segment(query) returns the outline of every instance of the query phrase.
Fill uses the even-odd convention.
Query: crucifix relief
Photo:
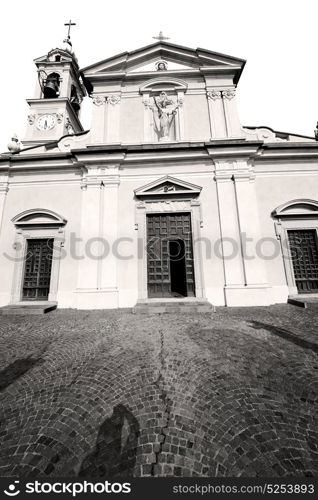
[[[165,92],[161,92],[159,96],[154,98],[154,104],[148,104],[148,107],[152,110],[154,119],[154,128],[157,135],[160,141],[167,141],[171,140],[170,133],[177,111],[180,106],[180,103],[175,104],[171,98],[170,100]]]

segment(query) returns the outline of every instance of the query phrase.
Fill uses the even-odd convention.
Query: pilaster
[[[222,90],[222,94],[224,109],[227,137],[238,137],[242,136],[241,124],[239,119],[236,101],[236,88],[227,88]]]
[[[114,143],[120,142],[120,107],[121,97],[119,93],[115,94],[111,94],[106,97],[107,103],[106,102],[107,110],[107,129],[106,134],[107,138],[107,142]]]
[[[118,195],[120,180],[117,166],[109,167],[103,179],[103,193],[101,209],[101,230],[103,239],[108,242],[109,250],[108,256],[102,260],[98,284],[99,287],[104,290],[110,289],[115,290],[117,295],[117,286],[118,282],[117,278],[118,264],[117,246],[116,245],[118,237],[118,218],[119,212],[118,199]]]
[[[183,105],[184,101],[184,91],[178,91],[177,94],[177,98],[178,110],[176,116],[177,120],[176,139],[181,141],[185,139],[184,115]]]
[[[144,93],[142,97],[142,101],[144,105],[144,141],[146,142],[150,142],[154,140],[153,126],[152,126],[154,118],[153,117],[153,113],[150,106],[150,94],[148,93]]]
[[[79,262],[78,272],[77,303],[79,309],[95,309],[114,308],[118,307],[117,268],[117,256],[114,250],[117,237],[118,217],[118,190],[119,182],[118,167],[89,167],[88,172],[82,180],[82,202]]]
[[[264,285],[267,281],[265,263],[261,256],[261,252],[258,251],[262,236],[255,187],[255,177],[247,168],[245,172],[238,172],[234,174],[234,183],[238,218],[241,234],[241,238],[249,238],[249,241],[243,241],[244,247],[244,266],[245,280],[247,285]]]
[[[220,89],[216,88],[210,88],[210,86],[207,90],[207,95],[209,115],[210,127],[210,133],[212,139],[223,138],[227,137],[227,131],[225,119],[223,103],[222,98],[222,93]]]
[[[259,243],[261,239],[261,230],[255,189],[253,168],[247,159],[229,161],[223,160],[214,160],[215,166],[215,178],[217,185],[217,189],[221,234],[221,247],[225,280],[225,298],[227,306],[264,305],[269,305],[268,286],[266,272],[266,262],[259,251]]]
[[[234,163],[224,161],[214,160],[215,166],[215,178],[217,190],[217,196],[221,235],[220,247],[216,249],[221,257],[223,261],[225,283],[225,287],[234,286],[243,286],[245,281],[243,259],[240,243],[240,232],[237,215],[236,199],[235,194],[232,169]]]
[[[98,286],[98,263],[101,252],[100,243],[98,240],[100,236],[100,210],[103,186],[100,174],[98,169],[89,168],[87,175],[82,180],[81,189],[82,189],[81,212],[81,222],[78,258],[79,262],[78,275],[78,291],[85,290],[97,290]]]
[[[106,125],[106,100],[105,96],[99,94],[95,94],[92,100],[93,104],[92,111],[92,125],[91,130],[92,140],[96,143],[104,143],[106,139],[106,132],[107,134]]]
[[[7,171],[6,173],[0,173],[0,235],[1,237],[1,232],[2,226],[3,216],[7,194],[9,190],[9,179]]]

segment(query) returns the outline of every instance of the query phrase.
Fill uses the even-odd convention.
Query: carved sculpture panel
[[[170,99],[165,92],[161,92],[160,95],[153,98],[153,102],[151,102],[151,99],[145,99],[143,102],[145,106],[152,110],[154,118],[154,123],[155,131],[160,141],[167,141],[171,140],[171,131],[178,108],[182,106],[183,101],[180,97],[177,103]]]

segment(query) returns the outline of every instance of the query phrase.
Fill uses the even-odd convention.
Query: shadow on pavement
[[[299,337],[293,333],[287,330],[271,325],[256,321],[248,321],[249,325],[255,329],[262,329],[266,330],[275,335],[286,340],[306,349],[309,349],[317,353],[318,353],[318,344],[304,339]]]
[[[136,460],[137,443],[140,429],[138,421],[128,409],[123,405],[120,404],[114,407],[112,416],[104,421],[99,430],[95,450],[83,460],[78,476],[83,477],[88,476],[92,477],[117,476],[132,476]]]
[[[36,364],[43,361],[41,358],[37,359],[29,358],[25,358],[23,359],[19,359],[13,362],[0,372],[0,391],[3,390],[14,382],[28,371]]]

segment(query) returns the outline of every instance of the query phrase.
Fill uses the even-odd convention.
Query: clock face
[[[46,114],[41,116],[37,119],[37,123],[36,125],[38,129],[44,131],[52,129],[55,126],[56,120],[54,116],[49,114]]]

